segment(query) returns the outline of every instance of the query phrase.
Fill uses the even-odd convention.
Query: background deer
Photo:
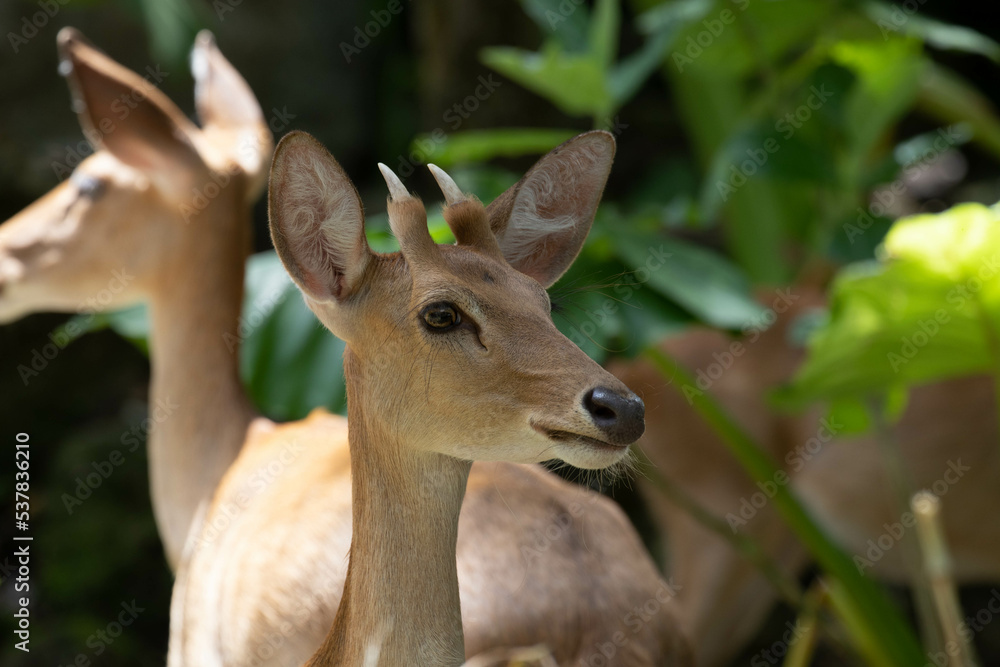
[[[708,390],[733,416],[791,475],[794,489],[849,555],[863,557],[864,572],[896,584],[912,584],[912,528],[893,532],[906,508],[900,507],[875,435],[847,438],[834,423],[824,427],[819,409],[800,414],[779,414],[767,401],[769,392],[791,379],[805,352],[791,341],[790,327],[798,316],[825,304],[825,296],[816,288],[796,287],[792,306],[753,342],[745,341],[745,351]],[[942,517],[957,580],[961,583],[1000,581],[1000,524],[981,518],[1000,511],[1000,457],[992,380],[981,377],[969,377],[915,388],[902,418],[892,430],[912,489],[931,488],[942,480],[950,481],[942,501]],[[773,585],[728,543],[663,496],[649,481],[640,479],[639,487],[659,526],[665,554],[664,569],[683,587],[678,596],[679,612],[688,625],[698,665],[725,665],[758,628],[777,597]],[[639,444],[665,476],[719,517],[740,516],[744,500],[761,491],[683,396],[683,388],[665,379],[647,363],[613,364],[610,369],[643,397],[647,406],[647,430]],[[810,559],[769,503],[736,527],[759,542],[767,554],[795,578]],[[733,340],[719,331],[695,329],[663,342],[662,348],[693,373],[708,368]],[[889,550],[878,546],[878,539],[888,532],[893,541]]]
[[[193,57],[198,112],[205,128],[198,129],[163,95],[67,30],[59,34],[60,50],[85,131],[102,147],[52,192],[0,227],[0,315],[5,321],[42,309],[75,310],[110,280],[113,270],[130,277],[108,308],[145,300],[151,305],[153,381],[149,400],[169,399],[180,406],[150,437],[152,496],[169,561],[179,564],[189,526],[202,527],[191,536],[187,560],[199,559],[205,570],[180,564],[172,613],[171,660],[197,664],[299,664],[315,651],[330,628],[341,594],[351,531],[350,459],[343,419],[317,410],[306,420],[280,426],[256,415],[239,384],[236,355],[224,346],[224,335],[236,331],[249,238],[248,205],[258,192],[271,139],[253,94],[205,33],[200,36]],[[671,590],[659,577],[624,515],[611,502],[532,467],[497,463],[473,466],[458,535],[460,592],[468,599],[465,636],[469,652],[549,641],[557,657],[599,651],[609,641],[620,664],[656,664],[657,656],[683,650],[670,609]],[[221,172],[231,179],[203,209],[192,208],[192,192]],[[627,624],[634,606],[654,599],[659,611],[634,629]],[[256,473],[278,464],[286,484],[261,488]],[[122,95],[143,100],[123,119],[108,111]],[[212,498],[226,524],[200,520]],[[628,642],[614,644],[619,627]],[[558,537],[537,540],[556,527]],[[601,188],[589,195],[595,207]],[[221,491],[216,483],[228,468]]]
[[[250,250],[249,206],[260,195],[273,143],[259,106],[247,85],[217,49],[209,32],[201,32],[192,54],[196,102],[203,129],[196,128],[160,90],[85,43],[77,31],[67,28],[58,33],[60,56],[86,138],[95,143],[96,152],[48,194],[0,227],[0,321],[9,321],[38,310],[79,311],[117,275],[123,286],[112,294],[106,307],[112,309],[144,300],[150,304],[152,377],[149,404],[177,404],[172,415],[148,435],[152,504],[170,566],[176,567],[195,513],[212,495],[243,443],[254,412],[240,384],[236,360],[221,335],[233,329],[241,308],[243,263]],[[215,174],[227,174],[231,180],[203,210],[195,210],[193,196]],[[143,100],[132,109],[121,100]],[[198,243],[184,241],[201,231]]]

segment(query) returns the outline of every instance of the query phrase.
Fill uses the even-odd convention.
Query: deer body
[[[220,519],[208,521],[179,574],[172,610],[185,612],[172,623],[171,664],[243,665],[300,665],[318,648],[331,628],[344,585],[352,532],[350,465],[346,418],[315,410],[306,420],[251,430],[245,449],[221,485],[211,513]],[[611,502],[532,466],[486,462],[473,464],[458,527],[457,563],[466,654],[472,656],[499,646],[530,646],[544,640],[560,665],[586,664],[619,631],[629,638],[611,664],[657,665],[657,656],[671,656],[680,649],[671,609],[674,590],[660,579],[623,512]],[[659,611],[637,628],[634,607],[652,600]],[[553,581],[554,572],[591,572],[591,576]],[[267,467],[281,461],[279,475],[270,476]],[[254,481],[274,477],[266,487]],[[259,544],[275,545],[262,554]],[[267,582],[249,587],[248,581]]]
[[[204,129],[195,128],[163,95],[85,43],[72,30],[60,33],[60,48],[85,130],[99,126],[114,99],[141,90],[145,101],[102,140],[101,148],[51,193],[0,227],[0,318],[7,321],[37,309],[75,310],[108,284],[114,270],[131,278],[107,308],[148,301],[152,320],[150,401],[176,406],[149,435],[153,503],[169,561],[178,568],[171,611],[170,665],[301,664],[322,644],[340,604],[352,531],[351,459],[345,419],[317,411],[301,422],[278,425],[254,412],[239,383],[236,352],[226,348],[224,334],[235,334],[249,243],[248,208],[260,188],[270,138],[253,94],[205,35],[195,50],[196,101]],[[469,613],[465,634],[469,651],[549,642],[562,664],[574,664],[637,604],[659,595],[663,611],[630,636],[617,665],[654,665],[673,652],[684,655],[663,583],[624,516],[610,501],[565,483],[534,467],[488,462],[471,466],[467,503],[458,518],[458,590]],[[558,520],[564,507],[584,507],[536,559],[526,560],[523,551]],[[231,182],[205,208],[192,212],[191,195],[215,173],[228,173]],[[436,472],[420,492],[433,497],[441,480]]]

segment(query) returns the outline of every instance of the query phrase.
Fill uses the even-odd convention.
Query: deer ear
[[[590,229],[609,174],[615,151],[615,141],[611,134],[603,131],[594,131],[579,135],[551,151],[540,159],[519,182],[506,191],[487,208],[490,224],[505,258],[513,267],[547,287],[554,283],[569,267],[577,256]]]
[[[195,81],[195,104],[203,132],[209,142],[220,149],[228,158],[236,162],[252,182],[248,192],[254,201],[266,184],[266,169],[273,146],[273,137],[268,127],[259,103],[246,81],[220,51],[211,32],[203,29],[198,35],[191,56],[191,68]]]
[[[105,148],[126,164],[146,172],[158,185],[180,196],[189,195],[188,188],[192,174],[205,169],[204,164],[193,142],[197,129],[167,97],[154,84],[115,62],[85,41],[79,32],[71,28],[63,28],[57,38],[60,57],[60,72],[67,77],[75,109],[85,134],[96,149]]]
[[[321,143],[309,134],[296,131],[285,136],[278,144],[271,167],[269,187],[269,211],[271,234],[274,245],[286,269],[302,290],[314,300],[321,302],[343,301],[357,290],[372,254],[365,238],[363,208],[355,187],[337,162]]]

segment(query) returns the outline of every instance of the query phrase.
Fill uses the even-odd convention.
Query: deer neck
[[[331,632],[310,665],[461,665],[465,658],[456,559],[458,521],[471,463],[441,455],[416,451],[406,447],[405,436],[380,419],[377,383],[366,382],[359,373],[350,348],[345,354],[352,475],[353,533],[345,589]],[[366,656],[379,655],[378,662],[366,662]]]
[[[176,570],[186,540],[200,508],[209,503],[220,480],[240,450],[254,412],[240,382],[238,320],[241,308],[244,268],[251,240],[247,207],[232,207],[228,213],[196,216],[187,224],[203,226],[204,243],[192,254],[186,254],[184,263],[167,272],[169,280],[160,280],[150,297],[151,332],[150,349],[152,372],[148,421],[139,430],[147,432],[152,502],[157,525],[171,566]]]

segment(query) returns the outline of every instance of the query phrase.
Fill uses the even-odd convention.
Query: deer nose
[[[627,445],[637,441],[644,431],[644,403],[638,396],[630,392],[624,395],[604,387],[597,387],[584,394],[583,405],[590,415],[593,422],[605,435],[611,443],[618,445]]]

